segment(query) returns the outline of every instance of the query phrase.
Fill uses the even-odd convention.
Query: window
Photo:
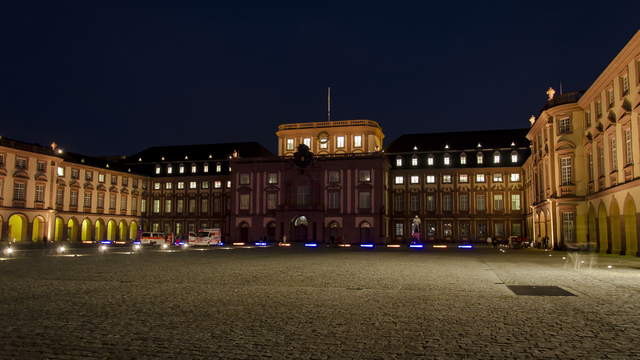
[[[153,213],[157,214],[160,213],[160,200],[158,199],[154,199],[153,202]]]
[[[493,160],[494,164],[496,164],[500,163],[500,154],[497,150],[496,152],[494,152],[493,156]]]
[[[497,222],[494,224],[495,236],[500,236],[500,237],[504,236],[504,223],[502,222]]]
[[[494,210],[497,211],[502,211],[504,208],[504,202],[503,195],[501,194],[494,194],[493,198],[494,200]]]
[[[604,172],[605,172],[604,168],[605,164],[604,152],[602,143],[599,143],[597,148],[598,152],[598,169],[599,177],[600,177],[604,176]]]
[[[275,192],[268,192],[266,196],[266,200],[267,204],[266,205],[268,210],[275,210],[277,207],[277,200],[278,194]]]
[[[72,168],[71,171],[71,179],[79,179],[80,175],[79,169]]]
[[[141,199],[141,204],[140,209],[142,213],[145,213],[146,211],[146,199]]]
[[[594,178],[593,167],[593,155],[592,153],[588,153],[588,159],[587,157],[588,167],[588,176],[589,182],[592,182]]]
[[[5,166],[5,156],[4,154],[0,154],[0,168],[4,168]]]
[[[278,174],[276,173],[269,173],[267,177],[267,183],[271,185],[278,184]]]
[[[501,173],[497,173],[493,174],[493,182],[503,182],[503,177]]]
[[[226,186],[227,188],[231,188],[231,184],[232,185],[230,180],[227,180]]]
[[[178,182],[177,185],[177,189],[184,189],[185,183],[181,181],[182,182]]]
[[[356,148],[362,147],[362,136],[360,135],[355,135],[354,138],[354,147],[358,147]]]
[[[371,207],[371,193],[369,192],[359,192],[359,208],[362,209],[370,209]]]
[[[419,176],[416,175],[412,175],[410,178],[410,183],[413,184],[418,184],[419,182]]]
[[[197,182],[195,181],[190,181],[189,186],[190,189],[196,189],[197,187]]]
[[[165,189],[169,190],[172,189],[172,184],[171,182],[167,182],[166,184],[165,182]]]
[[[572,158],[570,157],[564,157],[560,159],[561,165],[561,185],[568,185],[572,184]]]
[[[220,181],[214,181],[214,188],[217,189],[221,188],[222,186],[222,182]]]
[[[462,165],[466,165],[467,161],[467,157],[465,153],[462,153],[460,156],[460,164]]]
[[[365,182],[367,183],[371,181],[371,171],[369,170],[360,170],[359,173],[359,181],[361,182]]]
[[[97,208],[102,209],[104,209],[105,195],[103,192],[98,192]],[[146,200],[143,200],[143,204],[145,207],[145,212],[146,210]]]
[[[171,174],[173,173],[173,169],[172,165],[168,165],[167,168],[167,174]]]
[[[311,149],[311,138],[304,138],[303,140],[303,144],[306,146],[310,149]]]
[[[521,224],[519,223],[512,223],[511,226],[511,235],[514,236],[521,236]]]
[[[410,200],[409,204],[410,208],[410,211],[415,212],[419,212],[420,210],[420,197],[419,193],[411,193],[410,196]]]
[[[159,182],[154,182],[154,190],[160,190],[161,188],[161,183]]]
[[[559,120],[559,130],[560,134],[564,134],[572,132],[571,131],[571,119],[568,117],[564,117]]]
[[[324,137],[321,137],[319,141],[320,150],[321,149],[327,149],[328,147],[328,142],[329,142],[328,138]]]
[[[510,176],[510,181],[513,182],[519,182],[520,180],[520,174],[518,173],[511,173]]]
[[[397,167],[401,167],[403,163],[402,158],[398,156],[396,159],[396,163],[395,161]]]
[[[204,164],[203,167],[203,171],[204,173],[208,173],[209,171],[209,164]]]
[[[46,172],[47,163],[43,161],[38,161],[37,164],[37,171],[40,172]]]
[[[104,183],[105,181],[105,174],[100,173],[98,176],[98,180],[100,183]]]
[[[442,181],[444,184],[448,184],[452,183],[452,176],[450,175],[443,175],[442,177]]]
[[[184,174],[185,170],[185,168],[184,164],[180,164],[179,167],[179,172],[180,174]]]
[[[202,181],[201,186],[202,189],[209,189],[209,181]]]
[[[111,184],[113,185],[117,185],[118,181],[118,177],[115,175],[111,175]]]
[[[64,188],[57,188],[56,193],[56,205],[61,206],[63,205],[64,199]]]
[[[633,153],[632,140],[632,136],[631,129],[628,127],[623,130],[623,131],[625,143],[625,165],[631,164],[633,161]]]
[[[4,183],[4,179],[2,178],[0,178],[0,199],[4,198],[3,197]]]
[[[71,190],[70,195],[70,206],[75,207],[79,206],[78,205],[78,191],[76,190]]]
[[[484,183],[485,181],[485,175],[483,174],[476,174],[476,182],[479,183]]]
[[[400,212],[404,211],[404,194],[400,193],[398,193],[394,195],[394,208],[395,212]]]
[[[483,156],[482,152],[478,152],[476,156],[477,164],[483,164]]]
[[[131,209],[134,214],[137,212],[137,198],[135,197],[133,197],[131,202],[132,206],[132,209]]]
[[[191,166],[191,173],[196,173],[197,171],[197,165],[193,164]]]
[[[249,185],[250,183],[250,175],[245,173],[241,174],[240,175],[239,181],[240,185]]]
[[[297,207],[302,209],[307,208],[311,205],[311,195],[310,186],[308,185],[298,185],[296,191],[296,199]]]
[[[520,194],[512,194],[511,197],[511,207],[512,211],[520,211],[521,209],[521,203]]]
[[[444,165],[450,165],[451,161],[450,160],[450,156],[449,154],[445,154],[443,158]]]
[[[575,212],[562,212],[562,234],[564,243],[571,243],[575,242]]]
[[[188,201],[189,213],[194,214],[196,211],[196,199],[189,199]]]
[[[64,174],[64,167],[58,167],[57,170],[57,176],[62,177],[66,176]]]
[[[517,151],[512,151],[511,156],[511,162],[513,163],[517,163],[518,161],[518,155]]]
[[[36,184],[35,189],[35,201],[40,203],[44,202],[45,185],[41,184]]]
[[[184,199],[178,199],[176,202],[176,212],[179,213],[183,213],[184,211]]]
[[[339,195],[340,193],[336,191],[331,191],[329,192],[328,193],[328,208],[331,209],[338,209],[339,207]]]
[[[92,171],[86,171],[85,169],[85,180],[88,181],[92,181],[93,175]],[[134,187],[138,186],[137,185],[137,181],[135,179],[134,181]]]
[[[120,208],[122,211],[126,211],[127,207],[127,204],[128,200],[127,195],[122,195],[121,198],[121,204]]]
[[[459,196],[459,210],[462,211],[468,211],[469,209],[469,195],[466,193],[460,193]]]
[[[427,194],[426,199],[426,210],[431,212],[435,211],[436,207],[436,202],[435,195],[431,194]]]
[[[591,112],[589,111],[585,111],[585,127],[588,128],[591,126]]]
[[[122,185],[126,187],[127,185],[128,187],[128,179],[130,178],[126,177],[123,177],[122,180]]]
[[[416,166],[418,166],[418,157],[414,155],[411,160],[411,165],[415,167]]]
[[[606,92],[606,96],[608,107],[609,108],[613,107],[614,105],[614,91],[612,87],[610,88],[608,88]]]
[[[240,201],[239,206],[240,210],[249,210],[250,200],[250,194],[240,194]]]
[[[337,139],[336,143],[336,147],[339,148],[344,148],[345,144],[345,140],[344,136],[339,136],[335,139]]]
[[[339,171],[329,171],[328,175],[328,179],[329,183],[334,184],[339,183],[340,179],[340,175]]]
[[[204,213],[208,213],[208,199],[204,198],[202,199],[201,200],[201,212]]]
[[[403,224],[401,223],[395,223],[395,232],[394,230],[395,236],[401,237],[402,235],[403,237]]]
[[[156,165],[155,170],[155,174],[158,175],[161,173],[161,169],[160,165]]]
[[[429,155],[427,158],[427,165],[432,166],[434,165],[434,159],[433,155]]]
[[[624,96],[628,95],[629,93],[629,83],[628,74],[624,74],[624,75],[620,77],[620,81],[621,95]]]
[[[602,117],[603,112],[602,109],[602,104],[600,99],[597,99],[595,103],[595,106],[596,116],[598,119]]]
[[[111,210],[115,210],[116,208],[116,194],[110,194],[109,199],[110,208]]]
[[[426,181],[428,184],[432,184],[436,183],[436,179],[435,175],[427,175],[426,177]]]
[[[90,192],[85,192],[84,195],[84,202],[83,204],[85,208],[91,208],[92,204],[92,193]]]
[[[442,210],[446,212],[451,212],[452,210],[452,194],[450,193],[444,193],[442,196],[443,202],[442,206]]]
[[[395,180],[394,183],[397,184],[403,184],[404,182],[404,177],[402,176],[395,176]]]
[[[18,182],[13,184],[13,200],[24,201],[25,197],[25,187],[26,187],[25,183],[22,183]]]
[[[477,195],[476,196],[476,210],[479,211],[486,211],[486,196],[483,194],[479,194]]]
[[[221,172],[221,165],[222,164],[218,163],[216,165],[216,171],[217,173]]]
[[[467,183],[469,182],[469,178],[467,174],[460,174],[459,177],[459,182],[462,183]]]
[[[286,150],[290,150],[288,151],[294,150],[294,139],[286,139]]]

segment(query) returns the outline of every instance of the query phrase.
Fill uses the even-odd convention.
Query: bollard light
[[[162,245],[162,249],[168,249],[169,245],[165,243],[165,244]]]
[[[65,252],[66,250],[65,246],[63,245],[62,245],[57,248],[57,252],[61,254]]]
[[[108,248],[107,246],[103,244],[104,245],[100,245],[99,247],[99,251],[101,252],[105,252]]]
[[[4,251],[5,255],[9,255],[8,256],[13,254],[14,250],[12,247],[7,247]]]

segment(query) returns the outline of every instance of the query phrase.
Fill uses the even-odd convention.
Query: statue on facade
[[[412,221],[411,228],[411,235],[413,239],[413,241],[419,241],[420,239],[420,232],[421,220],[417,214]]]

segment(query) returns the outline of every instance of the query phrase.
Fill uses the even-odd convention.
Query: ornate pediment
[[[98,185],[97,185],[96,189],[99,191],[105,191],[107,190],[104,184],[100,184]]]
[[[85,182],[83,186],[84,189],[89,189],[93,190],[94,188],[93,184],[89,182]]]
[[[57,178],[56,180],[56,184],[60,186],[66,186],[66,182],[61,178]]]
[[[109,188],[109,192],[113,192],[117,193],[118,192],[118,188],[116,186],[112,186]]]
[[[122,188],[120,191],[120,193],[124,194],[128,194],[129,192],[130,191],[126,188]]]
[[[28,179],[29,177],[28,172],[23,169],[18,169],[14,171],[13,176],[14,177]]]
[[[556,146],[555,149],[557,151],[564,150],[568,150],[575,149],[576,147],[575,143],[563,137],[561,137],[558,141]]]
[[[38,181],[47,181],[47,177],[45,173],[41,172],[38,172],[34,175],[34,179]]]
[[[76,180],[72,180],[69,185],[71,187],[78,188],[80,187],[80,183]]]

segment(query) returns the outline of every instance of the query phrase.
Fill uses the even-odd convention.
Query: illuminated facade
[[[617,55],[586,91],[556,95],[554,89],[547,90],[548,101],[538,116],[531,117],[531,127],[527,136],[531,142],[532,154],[524,166],[528,194],[527,219],[529,231],[536,239],[547,237],[555,248],[591,245],[603,253],[637,255],[640,241],[637,230],[639,225],[638,205],[640,200],[640,167],[634,164],[640,157],[640,33],[639,31]]]

